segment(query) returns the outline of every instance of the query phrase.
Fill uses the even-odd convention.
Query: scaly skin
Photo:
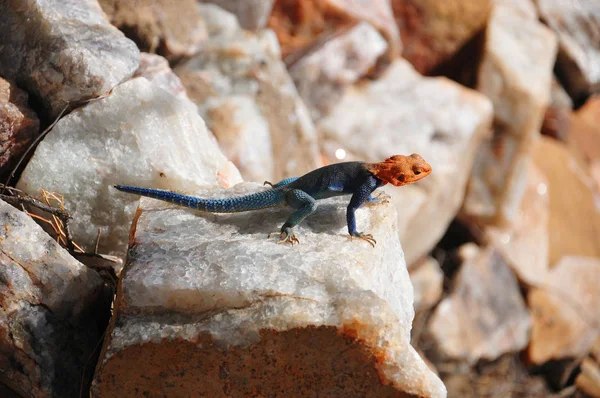
[[[332,164],[315,170],[300,177],[287,178],[275,184],[265,181],[274,189],[240,197],[220,199],[204,199],[161,190],[130,186],[116,185],[115,188],[121,191],[149,197],[191,208],[214,213],[229,213],[249,211],[271,207],[286,205],[295,210],[281,228],[279,243],[300,243],[292,229],[317,209],[317,200],[342,195],[352,195],[347,210],[347,225],[350,236],[362,239],[375,246],[376,241],[371,235],[357,232],[356,226],[355,211],[366,202],[376,202],[378,198],[373,198],[371,194],[378,188],[388,183],[398,187],[413,183],[430,174],[431,166],[416,153],[409,156],[399,155],[393,156],[380,163],[350,162]]]

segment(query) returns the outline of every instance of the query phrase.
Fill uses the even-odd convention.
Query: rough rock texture
[[[413,268],[409,270],[410,279],[414,289],[414,306],[416,311],[428,309],[432,307],[438,302],[442,295],[444,274],[440,267],[438,261],[431,257],[427,257]]]
[[[574,99],[579,100],[594,91],[600,91],[600,2],[584,0],[535,0],[541,19],[558,34],[560,45],[560,50],[557,61],[557,67],[569,93]]]
[[[600,212],[597,207],[600,200],[598,193],[594,191],[593,183],[583,168],[579,166],[564,144],[543,136],[535,148],[534,163],[548,178],[549,199],[550,203],[549,236],[549,264],[555,264],[565,255],[600,257]]]
[[[275,31],[281,44],[283,56],[286,62],[295,60],[315,41],[357,22],[364,21],[372,25],[385,37],[389,44],[388,51],[390,58],[400,53],[402,45],[389,0],[276,0],[269,21],[269,27]]]
[[[210,38],[205,44],[202,52],[177,67],[175,71],[185,86],[190,97],[198,107],[198,111],[216,137],[224,153],[240,170],[244,179],[261,182],[265,180],[277,180],[287,177],[301,175],[320,166],[316,132],[307,111],[280,57],[277,40],[271,31],[262,31],[256,35],[238,29],[234,31],[224,27],[220,33]]]
[[[116,192],[110,185],[124,184],[192,192],[200,187],[229,186],[240,181],[239,172],[223,155],[208,134],[204,123],[189,100],[180,100],[144,78],[136,78],[116,87],[110,96],[78,109],[61,119],[39,146],[23,173],[17,187],[34,196],[39,196],[41,189],[64,195],[66,208],[73,217],[71,227],[75,241],[88,250],[93,249],[99,227],[101,230],[100,253],[125,255],[129,230],[139,197]]]
[[[140,53],[140,63],[139,67],[134,74],[132,78],[143,77],[153,82],[161,88],[169,92],[180,99],[188,99],[188,98],[185,88],[178,77],[171,68],[167,59],[159,55],[146,53]]]
[[[552,269],[541,287],[530,290],[528,297],[528,303],[533,315],[533,322],[531,340],[528,352],[531,361],[536,364],[540,364],[552,359],[572,358],[587,354],[600,334],[600,284],[598,284],[598,275],[600,275],[600,259],[588,257],[565,256]]]
[[[405,154],[418,153],[431,164],[433,171],[427,178],[415,184],[399,188],[386,186],[386,190],[392,197],[398,211],[400,236],[409,265],[427,253],[443,234],[462,203],[466,184],[477,148],[490,129],[492,113],[491,104],[483,95],[463,87],[445,78],[422,78],[406,60],[396,60],[379,80],[348,88],[329,115],[321,120],[317,127],[322,137],[322,151],[331,161],[341,154],[346,154],[345,160],[381,161],[394,154]]]
[[[28,103],[28,94],[9,81],[0,78],[0,178],[10,172],[29,145],[39,133],[39,120],[34,111],[29,108]]]
[[[516,352],[526,347],[529,341],[529,332],[531,325],[531,319],[520,292],[518,282],[502,256],[492,248],[480,250],[472,243],[459,248],[459,253],[464,261],[454,281],[451,294],[437,306],[429,324],[429,332],[435,343],[440,356],[445,359],[464,361],[472,365],[480,359],[492,360],[508,352]]]
[[[347,239],[345,217],[347,197],[320,201],[317,213],[307,218],[295,231],[302,243],[294,246],[276,244],[278,237],[267,238],[268,233],[278,230],[289,214],[288,210],[275,208],[243,214],[208,215],[144,199],[138,213],[128,263],[116,302],[116,313],[96,373],[92,396],[100,397],[144,391],[169,396],[205,395],[262,396],[298,395],[359,396],[370,393],[380,396],[400,396],[399,391],[425,397],[445,397],[445,388],[410,345],[410,329],[413,316],[412,289],[396,230],[396,217],[390,204],[368,206],[357,211],[357,223],[360,229],[373,234],[378,242],[374,249],[364,241]],[[257,184],[245,183],[230,189],[196,193],[205,197],[237,196],[266,189]]]
[[[524,16],[511,7],[500,5],[494,7],[486,35],[487,39],[478,78],[477,89],[489,97],[494,105],[494,137],[479,149],[464,207],[466,214],[478,218],[483,222],[501,225],[509,224],[515,220],[527,180],[527,172],[533,146],[538,137],[544,114],[549,102],[553,68],[557,46],[554,34],[537,21]]]
[[[549,229],[550,207],[548,191],[548,180],[535,165],[531,165],[527,177],[527,183],[517,216],[514,224],[507,228],[501,228],[493,226],[488,227],[485,232],[492,243],[502,254],[518,278],[527,284],[532,285],[543,282],[549,267]]]
[[[109,23],[96,0],[74,0],[52,1],[22,0],[6,0],[0,3],[0,36],[2,40],[0,47],[0,76],[14,81],[42,100],[51,115],[57,115],[69,102],[99,96],[130,77],[137,68],[139,61],[139,52],[135,44]]]
[[[29,216],[0,200],[0,302],[0,381],[24,397],[77,397],[83,374],[82,370],[99,340],[102,332],[95,323],[92,312],[98,310],[97,306],[103,282],[96,272],[85,267],[73,258],[43,231]]]
[[[274,0],[245,0],[241,1],[237,0],[197,0],[203,3],[212,3],[234,14],[237,18],[241,27],[248,30],[255,31],[265,27],[273,7]]]
[[[485,28],[491,8],[491,0],[453,0],[449,1],[429,0],[391,0],[394,16],[399,30],[403,45],[402,56],[412,63],[417,71],[424,74],[432,72],[439,65],[450,58],[469,40]]]
[[[119,28],[129,37],[136,42],[139,48],[143,51],[152,53],[157,52],[170,60],[177,59],[183,56],[190,56],[199,50],[207,35],[205,24],[197,8],[196,0],[134,0],[98,0],[103,9],[113,24]]]
[[[595,161],[600,161],[600,95],[596,95],[588,99],[583,107],[579,109],[571,115],[571,128],[569,129],[568,138],[569,147],[587,163],[592,163]]]
[[[341,97],[345,89],[366,75],[376,64],[380,56],[386,52],[387,44],[383,37],[372,26],[364,21],[344,31],[341,31],[337,36],[314,46],[309,53],[289,67],[289,72],[302,98],[309,109],[313,120],[319,120],[323,114],[327,114],[330,110]]]
[[[546,111],[541,129],[541,133],[562,141],[568,141],[569,130],[570,126],[570,120],[572,116],[573,102],[565,90],[555,78],[552,81],[550,102]]]

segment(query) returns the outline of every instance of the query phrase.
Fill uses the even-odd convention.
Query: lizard
[[[366,241],[374,247],[376,242],[372,235],[358,232],[356,226],[355,211],[366,202],[377,202],[378,198],[371,196],[376,189],[389,183],[395,186],[401,186],[413,183],[431,174],[431,167],[419,154],[411,154],[410,156],[394,155],[379,163],[371,163],[356,161],[333,163],[314,170],[300,177],[289,177],[275,184],[265,181],[263,185],[270,185],[271,189],[243,196],[219,199],[205,199],[162,190],[123,185],[115,185],[116,190],[148,197],[211,213],[229,213],[242,212],[287,205],[295,210],[281,227],[279,243],[301,243],[292,229],[317,209],[317,200],[343,195],[351,195],[346,214],[348,232],[351,238],[356,237]]]

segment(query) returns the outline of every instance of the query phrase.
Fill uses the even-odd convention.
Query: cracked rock
[[[268,233],[278,230],[291,212],[278,208],[228,215],[207,214],[143,198],[138,214],[128,263],[116,302],[115,315],[93,383],[92,396],[130,395],[137,391],[148,391],[167,396],[207,395],[262,396],[289,395],[311,396],[317,393],[332,396],[399,396],[401,392],[427,397],[446,397],[445,387],[410,345],[410,328],[413,317],[412,288],[397,235],[395,210],[387,203],[364,207],[357,211],[357,224],[360,230],[373,234],[378,241],[375,249],[365,241],[348,239],[345,218],[347,197],[318,201],[317,213],[307,218],[295,231],[301,243],[295,246],[276,244],[278,237],[267,238]],[[237,196],[266,189],[255,183],[242,183],[232,189],[196,192],[197,196],[212,197]]]

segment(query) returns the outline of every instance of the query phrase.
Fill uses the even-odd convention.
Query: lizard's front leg
[[[376,241],[372,235],[359,232],[356,229],[356,222],[355,211],[367,201],[371,197],[371,193],[376,189],[376,181],[367,180],[367,181],[357,189],[353,195],[347,208],[347,219],[348,231],[351,237],[357,237],[366,241],[374,247],[375,247]]]
[[[292,208],[297,209],[288,219],[281,228],[281,239],[278,243],[299,243],[299,241],[293,231],[293,227],[297,225],[309,215],[315,211],[317,207],[316,200],[305,192],[297,188],[286,193],[286,203]]]

